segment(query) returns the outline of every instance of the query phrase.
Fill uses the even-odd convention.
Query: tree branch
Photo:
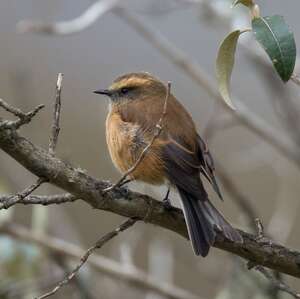
[[[50,291],[36,298],[37,299],[43,299],[51,296],[55,294],[62,287],[69,283],[75,276],[81,268],[87,261],[90,256],[96,249],[100,249],[102,246],[115,237],[121,232],[122,232],[129,228],[136,223],[137,220],[133,219],[130,218],[123,223],[111,232],[107,233],[102,237],[91,247],[84,253],[80,259],[80,263],[62,280]]]
[[[78,198],[77,197],[72,195],[73,194],[65,193],[67,194],[49,195],[45,195],[41,196],[35,195],[29,195],[25,198],[21,198],[17,203],[19,204],[28,205],[44,205],[44,206],[56,204],[68,203],[78,200]],[[15,204],[10,203],[14,201],[14,195],[0,195],[0,210],[5,209],[5,205],[9,207]]]
[[[170,211],[166,211],[162,203],[146,195],[121,188],[117,188],[104,195],[104,190],[111,185],[109,182],[98,180],[64,162],[56,157],[49,154],[49,152],[33,144],[13,129],[4,129],[0,127],[0,148],[12,157],[31,172],[39,177],[45,178],[51,183],[71,193],[69,201],[73,201],[79,197],[94,208],[112,212],[130,218],[146,219],[148,222],[173,231],[186,238],[188,238],[186,227],[183,215],[181,210],[175,208]],[[221,233],[218,233],[217,240],[214,246],[242,257],[259,265],[265,266],[296,277],[300,277],[300,253],[296,251],[289,249],[270,240],[256,240],[256,236],[240,231],[244,240],[243,244],[230,242],[223,237]],[[31,196],[31,199],[40,200],[41,198]],[[62,201],[66,202],[66,195],[64,195]],[[57,196],[54,203],[58,202]],[[46,199],[45,204],[49,203]]]
[[[4,100],[0,99],[0,107],[1,107],[7,111],[18,117],[18,120],[14,121],[10,121],[6,120],[7,121],[1,121],[0,126],[0,128],[12,128],[17,129],[21,127],[23,125],[30,123],[32,119],[39,111],[45,107],[44,105],[39,105],[36,107],[31,111],[27,113],[24,112],[19,109],[12,106],[5,102]]]
[[[45,34],[68,35],[80,32],[87,28],[93,24],[102,16],[113,8],[120,0],[99,0],[94,3],[87,8],[80,16],[69,21],[64,21],[52,24],[46,24],[42,22],[38,22],[29,20],[25,20],[21,21],[17,24],[17,30],[22,33],[29,32],[40,33]]]
[[[58,136],[60,131],[60,123],[61,103],[61,94],[62,84],[63,74],[59,72],[56,85],[56,93],[55,98],[53,115],[52,132],[50,139],[49,146],[49,154],[54,155],[58,140]]]
[[[22,201],[25,201],[26,203],[26,197],[30,195],[32,193],[45,182],[45,179],[44,178],[40,178],[34,183],[25,189],[23,191],[9,197],[8,197],[6,201],[1,201],[0,206],[0,210],[3,209],[7,209],[12,206]]]
[[[101,273],[113,278],[132,284],[137,287],[153,291],[166,297],[172,299],[195,299],[200,297],[185,290],[165,282],[160,281],[133,266],[129,269],[118,263],[118,262],[101,255],[93,255],[86,261],[89,265]],[[54,254],[58,255],[64,258],[72,258],[79,259],[85,254],[84,250],[77,246],[57,238],[43,235],[38,235],[32,234],[32,232],[24,227],[13,223],[7,223],[4,225],[0,226],[0,233],[5,234],[17,239],[27,242],[34,243],[40,246]]]
[[[59,72],[56,87],[56,94],[55,98],[54,107],[52,127],[52,133],[50,139],[48,150],[52,157],[55,153],[56,146],[58,141],[58,137],[60,129],[59,125],[60,121],[61,101],[61,96],[62,82],[63,74]],[[13,107],[8,104],[4,100],[0,99],[0,107],[4,108],[5,110],[18,117],[20,119],[16,121],[3,121],[0,123],[0,127],[7,128],[17,129],[23,125],[29,123],[32,119],[45,105],[39,105],[29,113],[25,113],[18,108]],[[0,205],[0,209],[7,209],[12,206],[18,203],[19,201],[24,200],[38,188],[48,180],[43,177],[39,177],[37,181],[28,187],[24,190],[9,198],[6,202],[4,200]]]

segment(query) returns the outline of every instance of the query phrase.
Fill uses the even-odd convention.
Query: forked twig
[[[106,243],[115,237],[121,232],[125,231],[136,223],[137,219],[129,218],[131,219],[128,219],[114,230],[106,234],[102,237],[91,247],[87,250],[81,258],[80,263],[62,280],[50,291],[36,298],[37,299],[43,299],[53,295],[54,294],[62,287],[70,282],[75,276],[81,268],[86,262],[91,254],[97,249],[99,249]]]
[[[21,126],[30,122],[35,115],[44,107],[44,105],[40,105],[35,108],[31,111],[27,113],[25,113],[21,110],[10,105],[4,101],[5,100],[0,99],[0,106],[4,109],[19,118],[15,121],[11,121],[5,120],[0,122],[0,128],[6,128],[17,129]],[[52,131],[50,139],[48,151],[52,156],[54,155],[58,139],[60,128],[59,124],[60,122],[61,100],[61,96],[62,82],[63,74],[59,72],[56,87],[56,93],[54,107],[52,127]],[[37,181],[22,191],[10,197],[5,201],[0,202],[0,209],[7,209],[12,206],[24,200],[27,196],[31,195],[34,191],[44,183],[48,181],[46,178],[39,177]]]
[[[148,145],[144,148],[140,155],[131,168],[128,169],[116,183],[109,187],[104,190],[103,193],[106,193],[122,185],[127,177],[132,173],[143,160],[147,154],[151,147],[155,141],[159,136],[161,133],[163,129],[163,121],[167,113],[168,100],[170,95],[171,87],[171,82],[168,82],[167,85],[166,97],[165,98],[163,109],[161,116],[155,127],[156,129],[151,140]]]
[[[45,179],[41,178],[40,177],[37,181],[25,189],[21,192],[20,192],[15,195],[13,195],[5,201],[0,203],[0,210],[3,209],[7,209],[12,206],[23,200],[33,192],[40,186],[45,182]]]
[[[2,99],[0,99],[0,106],[8,112],[18,117],[18,120],[13,121],[5,120],[0,122],[0,128],[9,129],[9,128],[13,129],[17,129],[21,127],[22,125],[27,124],[31,121],[36,114],[43,108],[44,108],[44,105],[39,105],[36,107],[31,111],[27,113],[24,112],[19,109],[12,106],[7,103]]]

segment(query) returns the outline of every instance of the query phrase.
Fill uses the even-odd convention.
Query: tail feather
[[[242,239],[240,235],[224,218],[210,202],[208,199],[204,200],[199,199],[195,199],[193,195],[180,188],[178,188],[182,201],[182,205],[185,217],[189,235],[192,245],[194,251],[196,255],[202,255],[204,258],[208,253],[210,247],[214,244],[216,236],[218,230],[223,232],[224,236],[228,239],[232,241],[242,242]]]
[[[198,205],[199,203],[200,209],[204,209],[208,211],[208,213],[213,216],[212,217],[214,222],[215,229],[221,231],[227,239],[228,239],[235,242],[243,242],[241,235],[239,234],[237,230],[232,227],[226,220],[223,216],[213,205],[209,200],[205,201],[197,200]]]

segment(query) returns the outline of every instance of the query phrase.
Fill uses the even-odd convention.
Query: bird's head
[[[111,100],[112,104],[117,104],[121,103],[125,101],[140,101],[147,98],[152,97],[154,98],[159,97],[164,97],[166,93],[166,87],[161,81],[150,74],[145,72],[141,72],[137,73],[129,73],[121,76],[115,79],[112,84],[108,89],[100,89],[93,92],[97,94],[102,94],[108,96]]]

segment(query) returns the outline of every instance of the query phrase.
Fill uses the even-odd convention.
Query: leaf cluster
[[[253,0],[235,0],[232,6],[234,7],[239,4],[246,6],[250,10],[250,14],[252,19],[251,25],[252,29],[237,30],[228,34],[222,42],[219,48],[216,63],[216,71],[219,89],[219,91],[224,101],[233,109],[235,108],[230,95],[230,82],[235,60],[235,55],[239,37],[246,32],[252,32],[254,37],[264,50],[270,59],[278,75],[279,75],[283,82],[289,81],[293,74],[296,61],[296,45],[293,33],[282,16],[277,15],[261,17],[259,7]]]

